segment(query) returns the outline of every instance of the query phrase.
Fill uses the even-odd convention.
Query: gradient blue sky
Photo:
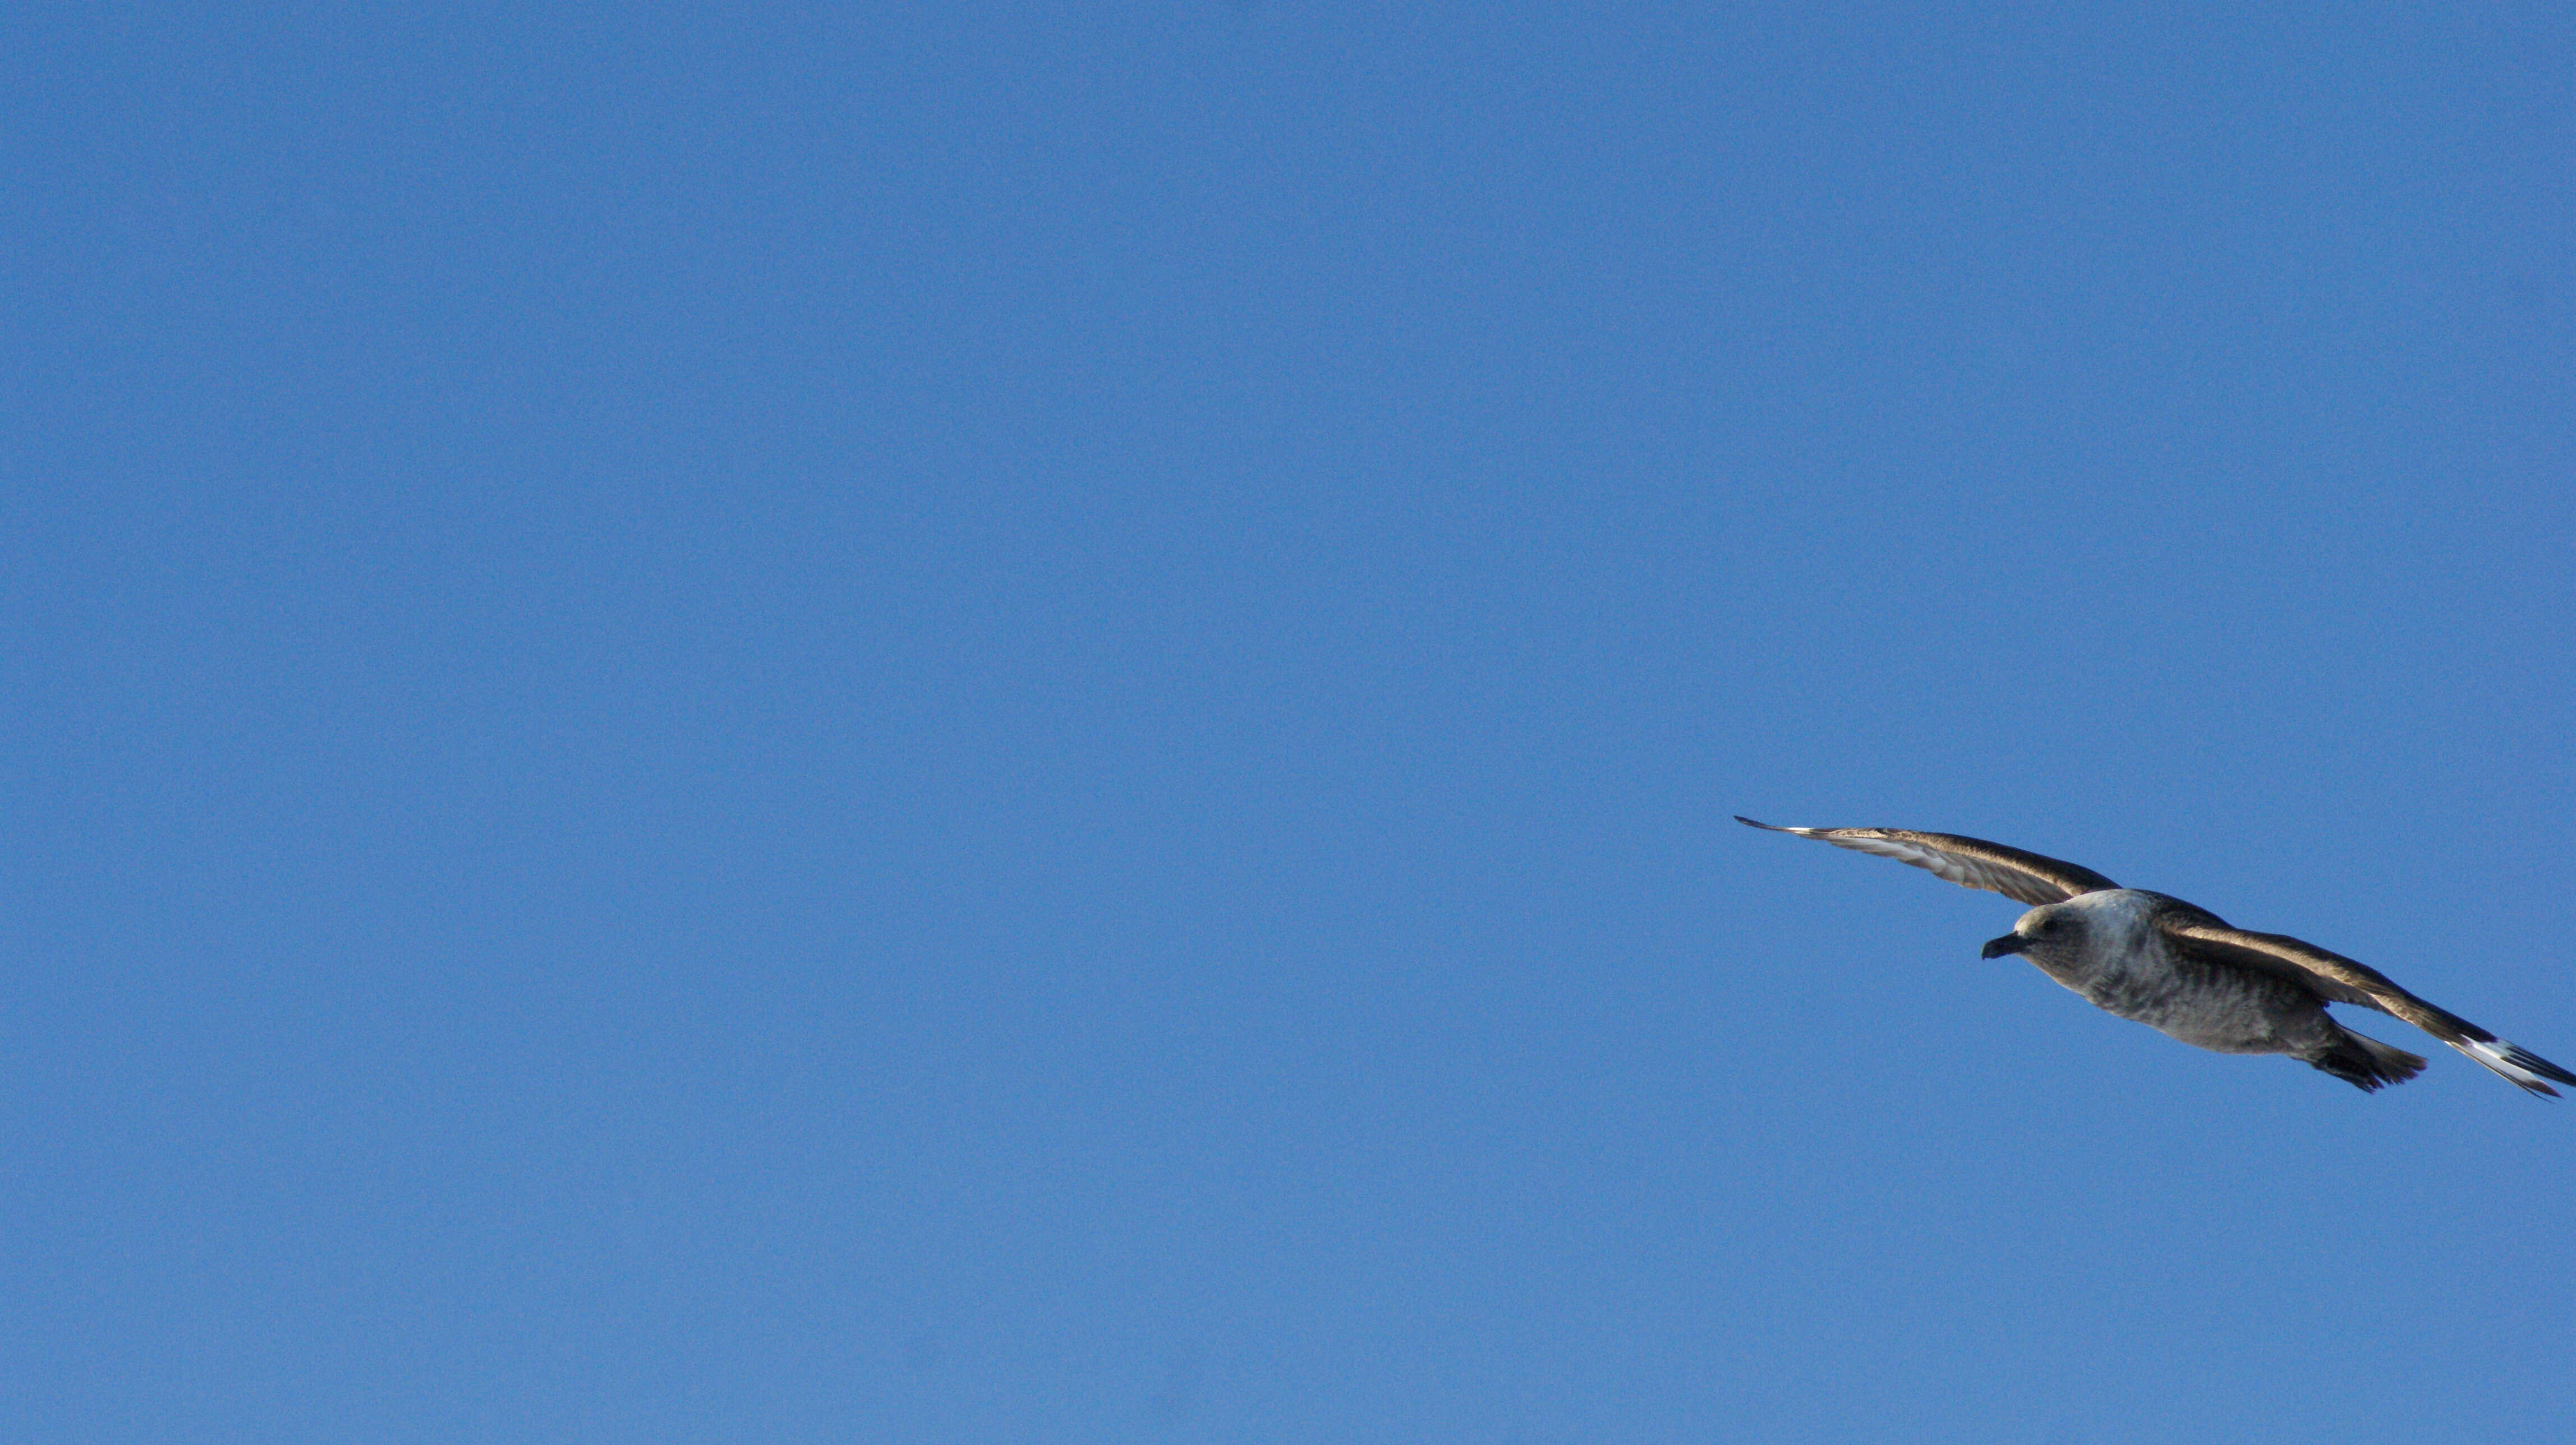
[[[2209,1056],[2094,1012],[2017,961],[1976,958],[2015,905],[1726,820],[1906,825],[1999,837],[2349,953],[2540,1052],[2576,1064],[2574,387],[2576,30],[2564,5],[1342,5],[1168,0],[1153,5],[28,7],[0,28],[0,608],[6,611],[0,918],[0,1432],[12,1441],[2335,1442],[2565,1439],[2576,1414],[2575,1108],[2534,1102],[2444,1050],[2423,1079],[2372,1097],[2288,1061]]]

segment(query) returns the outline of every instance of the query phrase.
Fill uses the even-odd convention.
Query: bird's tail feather
[[[2427,1059],[2338,1027],[2335,1038],[2324,1050],[2304,1057],[2306,1062],[2365,1091],[2375,1091],[2387,1085],[2406,1081],[2424,1069]]]

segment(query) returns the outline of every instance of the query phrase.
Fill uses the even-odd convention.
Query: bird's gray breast
[[[2091,895],[2101,901],[2083,911],[2083,929],[2076,948],[2034,952],[2033,960],[2055,979],[2110,1014],[2145,1024],[2184,1043],[2225,1052],[2270,1052],[2281,1046],[2287,1033],[2303,1033],[2320,1009],[2315,999],[2278,978],[2191,957],[2153,925],[2161,896],[2119,889],[2126,897]]]

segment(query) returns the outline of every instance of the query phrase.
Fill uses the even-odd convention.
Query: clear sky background
[[[0,1432],[13,1442],[2392,1442],[2576,1439],[2576,1103],[2538,1103],[2388,1019],[2362,1029],[2438,1057],[2422,1079],[2371,1097],[2293,1062],[2193,1052],[1977,951],[2016,905],[1727,820],[1910,826],[2000,838],[2346,952],[2541,1053],[2576,1065],[2576,499],[2575,30],[2564,5],[950,4],[25,7],[0,24],[0,848]]]

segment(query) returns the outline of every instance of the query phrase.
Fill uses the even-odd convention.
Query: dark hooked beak
[[[2008,934],[1985,943],[1980,951],[1983,959],[1993,959],[2004,955],[2024,952],[2029,946],[2029,940],[2017,934]]]

